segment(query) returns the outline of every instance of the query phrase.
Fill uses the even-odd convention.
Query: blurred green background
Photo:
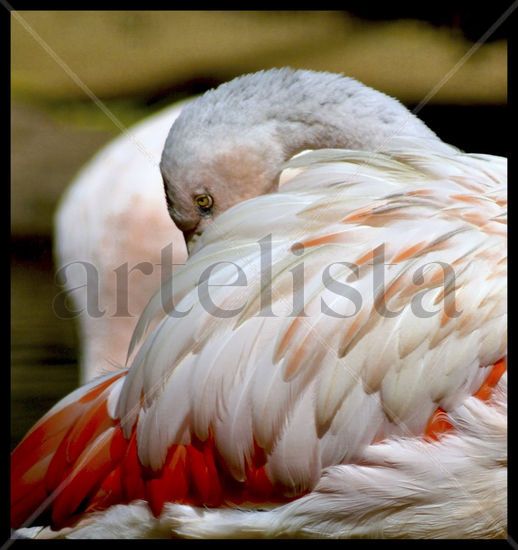
[[[69,74],[75,75],[127,126],[175,101],[196,94],[240,74],[265,68],[287,66],[341,72],[400,99],[413,108],[442,80],[500,14],[498,3],[479,12],[472,6],[457,9],[451,4],[441,12],[406,14],[401,7],[390,16],[373,17],[353,1],[349,12],[157,11],[20,12],[11,16],[12,105],[11,110],[12,156],[11,200],[12,348],[12,444],[18,441],[23,434],[56,400],[77,385],[77,341],[73,322],[57,319],[51,309],[52,298],[58,290],[53,277],[51,241],[53,216],[59,197],[83,163],[120,131],[111,120],[92,102]],[[507,82],[507,48],[504,33],[498,32],[442,85],[419,115],[444,139],[467,150],[505,154],[507,148],[500,128],[504,125]]]

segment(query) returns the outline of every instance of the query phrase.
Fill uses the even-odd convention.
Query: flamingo
[[[187,256],[184,238],[167,213],[158,162],[170,127],[181,111],[183,104],[175,104],[132,128],[130,134],[121,136],[102,149],[81,171],[61,200],[55,219],[55,253],[57,267],[72,302],[71,314],[78,317],[81,349],[80,356],[80,382],[84,383],[124,365],[129,341],[139,315],[156,289],[160,286],[162,273],[166,271],[163,262],[173,266],[183,264]],[[87,284],[97,289],[94,300],[88,305]]]
[[[506,159],[464,153],[444,143],[395,100],[340,75],[283,69],[250,74],[223,85],[187,105],[170,130],[160,162],[170,215],[189,241],[190,258],[149,302],[137,323],[128,354],[135,354],[130,366],[90,381],[54,406],[32,429],[13,452],[11,521],[19,536],[89,538],[217,537],[503,537],[506,530]],[[281,171],[289,180],[277,189]]]

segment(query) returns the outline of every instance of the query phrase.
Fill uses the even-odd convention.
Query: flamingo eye
[[[194,199],[196,205],[202,214],[207,214],[211,211],[213,204],[213,198],[208,194],[197,195]]]

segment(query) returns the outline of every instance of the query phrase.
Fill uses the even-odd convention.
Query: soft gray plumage
[[[398,101],[355,80],[338,74],[282,68],[242,76],[209,91],[186,107],[171,128],[162,154],[161,168],[171,217],[188,238],[200,234],[215,217],[239,202],[277,189],[279,174],[284,163],[295,154],[305,149],[344,148],[374,151],[386,151],[393,136],[405,136],[430,139],[438,146],[442,143],[432,131]],[[211,212],[201,213],[194,202],[194,196],[209,193],[215,202]]]

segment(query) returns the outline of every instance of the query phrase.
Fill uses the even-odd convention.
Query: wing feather
[[[422,144],[395,141],[392,155],[349,151],[318,151],[299,156],[290,166],[298,172],[278,193],[244,202],[227,211],[203,234],[191,259],[173,274],[171,297],[155,295],[139,322],[131,346],[140,341],[154,319],[157,323],[140,347],[124,380],[110,379],[94,391],[90,405],[107,415],[106,427],[93,410],[83,419],[91,437],[71,431],[70,447],[75,457],[82,450],[93,471],[85,486],[102,500],[109,487],[128,484],[127,498],[148,498],[156,514],[169,494],[200,504],[220,503],[229,490],[238,502],[262,495],[268,501],[277,489],[287,499],[314,487],[324,467],[359,460],[368,445],[388,437],[424,435],[431,417],[439,408],[450,414],[484,385],[493,365],[506,354],[506,323],[505,161],[491,156],[466,155],[446,145],[432,152]],[[75,408],[74,399],[83,399],[87,388],[59,406],[30,436],[39,448],[36,478],[71,426],[59,413],[70,405],[75,426],[83,411]],[[55,511],[58,523],[85,495],[68,493]],[[267,308],[263,261],[271,253],[271,311]],[[206,307],[208,298],[226,310],[243,307],[238,315],[222,318]],[[20,514],[34,505],[22,480],[19,504]],[[200,275],[216,263],[211,280],[219,286],[199,288]],[[236,265],[246,274],[247,286],[235,285]],[[304,284],[297,289],[296,274],[304,271]],[[259,244],[271,235],[270,253]],[[174,478],[177,485],[165,490],[162,484]],[[114,469],[107,473],[105,461],[112,460]],[[304,290],[296,303],[293,289]],[[43,425],[49,439],[40,439]]]
[[[153,348],[137,368],[147,371],[141,388],[151,402],[166,397],[152,392],[153,387],[179,369],[186,372],[184,391],[192,398],[187,430],[202,439],[215,432],[216,443],[236,476],[242,478],[255,441],[271,456],[286,456],[302,402],[311,410],[317,443],[328,460],[356,456],[373,437],[388,437],[392,433],[421,434],[434,410],[440,406],[448,410],[460,404],[480,381],[482,368],[505,353],[505,335],[497,318],[505,312],[502,278],[488,279],[506,252],[502,237],[493,233],[489,221],[504,212],[501,189],[506,163],[492,157],[468,156],[450,147],[436,152],[405,142],[394,147],[393,156],[349,151],[318,151],[299,156],[289,166],[299,171],[275,196],[264,196],[238,205],[221,216],[221,222],[206,231],[184,270],[178,270],[178,296],[193,305],[193,318],[163,322]],[[232,260],[247,274],[247,288],[230,287],[236,272],[229,266],[213,271],[220,285],[212,295],[224,306],[246,303],[236,323],[214,318],[194,302],[192,282],[211,262]],[[264,313],[260,239],[272,234],[272,308],[276,316],[256,321]],[[346,264],[336,266],[332,276],[358,292],[363,301],[358,311],[350,297],[322,283],[322,266],[328,262],[358,263],[354,274]],[[293,270],[304,265],[304,316],[286,316],[293,308]],[[300,479],[276,465],[269,473],[284,479]],[[368,412],[374,427],[357,424],[352,418]],[[448,301],[453,294],[463,311],[458,318]],[[156,429],[146,420],[146,442],[154,440]],[[443,263],[455,267],[455,276],[441,271]],[[180,435],[177,429],[169,431],[169,445]],[[322,314],[322,300],[336,315]],[[417,304],[433,315],[416,315]],[[373,285],[373,278],[382,269],[384,278]],[[125,406],[135,399],[134,391]],[[476,217],[465,215],[475,209]],[[292,254],[301,245],[301,254]],[[196,358],[186,359],[190,351]]]

